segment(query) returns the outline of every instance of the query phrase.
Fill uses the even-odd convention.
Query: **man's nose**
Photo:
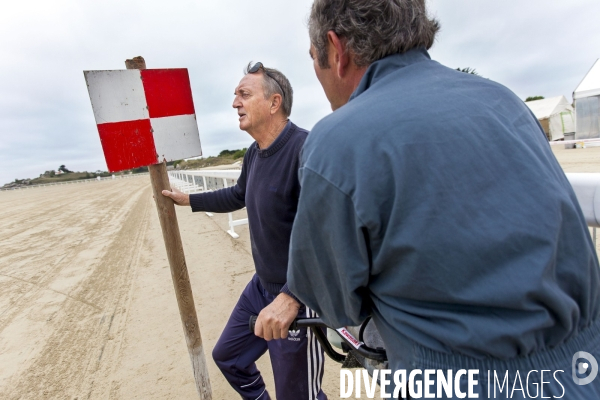
[[[232,106],[233,108],[237,108],[241,107],[241,103],[238,98],[237,95],[234,99]]]

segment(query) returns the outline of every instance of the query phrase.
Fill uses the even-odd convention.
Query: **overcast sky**
[[[204,155],[217,155],[221,150],[247,147],[253,140],[238,128],[236,111],[231,108],[234,88],[241,78],[244,67],[251,59],[279,69],[287,75],[294,88],[294,103],[291,120],[308,130],[331,110],[314,73],[308,53],[309,44],[306,21],[312,0],[295,0],[145,1],[111,0],[96,1],[52,0],[4,1],[0,18],[0,185],[18,178],[33,178],[64,163],[71,170],[107,170],[82,71],[87,70],[124,69],[124,60],[139,55],[145,56],[148,68],[188,68],[192,86]],[[432,58],[450,67],[472,67],[485,77],[504,84],[522,98],[534,95],[549,97],[563,95],[570,101],[573,91],[600,54],[600,0],[549,1],[545,0],[431,0],[429,4],[430,13],[441,22],[442,29],[431,52]]]

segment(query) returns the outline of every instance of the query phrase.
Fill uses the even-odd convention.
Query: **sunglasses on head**
[[[276,83],[279,87],[281,91],[282,97],[284,96],[284,91],[280,83],[266,70],[264,66],[261,62],[258,62],[248,70],[248,73],[255,73],[260,69],[262,69],[265,74],[274,81],[276,82]]]

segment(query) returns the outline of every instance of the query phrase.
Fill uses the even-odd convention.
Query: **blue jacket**
[[[392,367],[414,365],[415,346],[444,354],[460,354],[478,359],[491,358],[504,360],[547,350],[571,339],[595,323],[599,312],[599,276],[597,256],[574,192],[549,147],[545,135],[525,104],[506,88],[490,80],[449,69],[430,59],[426,50],[420,49],[389,56],[370,65],[348,103],[319,122],[309,134],[302,152],[299,172],[301,187],[299,206],[292,232],[288,284],[292,292],[333,327],[358,324],[371,313],[385,343]]]

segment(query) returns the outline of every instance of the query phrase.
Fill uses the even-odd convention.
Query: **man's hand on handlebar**
[[[254,334],[268,341],[274,339],[287,339],[289,326],[297,316],[300,304],[290,296],[284,293],[280,293],[271,304],[263,309],[258,316],[255,326]]]

